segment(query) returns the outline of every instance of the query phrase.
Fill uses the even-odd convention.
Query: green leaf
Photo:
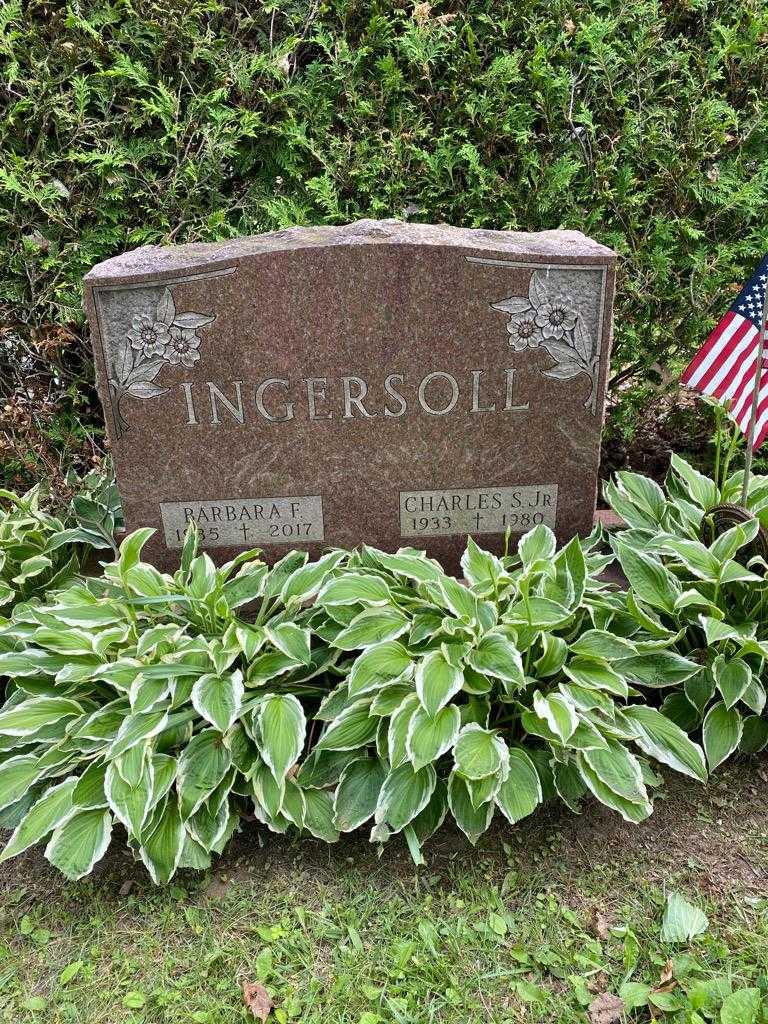
[[[41,766],[39,757],[31,754],[14,756],[0,764],[0,809],[6,808],[24,796],[30,787],[42,777],[45,772],[45,766]]]
[[[153,793],[153,776],[151,765],[147,765],[134,786],[122,779],[114,762],[108,766],[105,777],[105,793],[109,806],[114,814],[133,836],[139,837],[150,810]]]
[[[554,556],[557,546],[555,536],[551,528],[541,523],[522,536],[518,544],[518,553],[526,569],[538,560],[551,560]]]
[[[239,669],[225,675],[214,673],[207,673],[199,677],[192,688],[191,701],[198,714],[222,733],[227,732],[239,715],[244,689],[242,675]]]
[[[315,747],[316,751],[332,750],[343,751],[361,748],[372,742],[376,735],[379,719],[370,714],[370,700],[361,699],[348,707],[330,723]]]
[[[702,580],[713,582],[717,581],[720,575],[721,564],[705,545],[698,541],[690,539],[671,536],[672,537],[664,537],[660,544],[661,549],[676,556],[693,575]]]
[[[356,658],[349,676],[349,696],[357,696],[379,688],[388,682],[401,676],[412,665],[412,659],[406,648],[397,641],[387,641],[368,648]]]
[[[514,824],[533,812],[542,800],[542,792],[540,780],[534,764],[525,752],[520,747],[512,747],[509,752],[509,776],[502,783],[495,797],[495,801],[509,822]]]
[[[0,713],[0,734],[11,736],[31,736],[40,729],[62,720],[65,721],[83,713],[83,707],[76,701],[61,697],[42,696],[26,700]]]
[[[162,708],[155,710],[131,715],[125,718],[110,748],[109,756],[113,759],[118,757],[138,744],[161,732],[166,728],[168,720],[168,708]]]
[[[347,651],[363,649],[401,636],[410,627],[410,621],[400,610],[393,608],[372,608],[365,610],[355,617],[347,627],[341,630],[333,640],[330,646]]]
[[[278,782],[285,778],[289,770],[298,760],[304,745],[306,726],[306,721],[303,709],[297,698],[290,694],[271,696],[260,705],[258,716],[258,729],[257,744],[261,754]]]
[[[743,730],[739,750],[745,754],[754,754],[763,750],[768,744],[768,719],[759,715],[749,715],[743,721]]]
[[[74,777],[70,777],[59,783],[52,786],[36,801],[13,832],[0,856],[0,862],[16,856],[43,839],[72,813],[72,796],[78,780]]]
[[[334,809],[332,797],[329,793],[318,789],[304,790],[305,804],[305,826],[310,832],[315,837],[329,843],[335,843],[340,836],[334,822]]]
[[[552,693],[545,697],[538,689],[533,696],[533,706],[535,714],[545,721],[554,734],[565,744],[575,732],[579,722],[574,706],[562,694]]]
[[[629,657],[637,653],[635,648],[631,641],[611,633],[606,630],[590,629],[580,635],[570,646],[571,652],[575,655],[583,655],[587,657],[605,659],[609,661]]]
[[[729,709],[735,706],[742,697],[751,683],[752,675],[749,665],[741,659],[736,658],[726,661],[724,657],[718,655],[712,666],[718,688],[722,695],[725,706]]]
[[[167,884],[173,876],[179,864],[185,844],[186,834],[176,802],[169,799],[162,807],[161,811],[150,823],[146,836],[142,837],[140,855],[155,885]]]
[[[315,562],[310,562],[295,569],[286,579],[280,593],[280,599],[286,606],[291,602],[295,604],[300,604],[315,596],[331,571],[346,557],[342,551],[333,551],[323,556]]]
[[[415,675],[416,692],[424,710],[431,716],[436,715],[462,687],[464,679],[461,669],[451,664],[442,651],[433,651],[417,663]]]
[[[376,824],[386,823],[394,832],[399,831],[415,818],[426,806],[436,786],[437,777],[434,769],[430,764],[416,772],[408,761],[390,771],[382,786],[376,812]]]
[[[674,615],[676,601],[681,592],[681,587],[675,578],[663,565],[660,561],[649,554],[637,550],[615,537],[612,543],[622,568],[636,597],[652,607]]]
[[[757,988],[744,988],[736,991],[727,996],[722,1005],[720,1013],[720,1024],[757,1024],[762,1002],[761,991]]]
[[[69,879],[75,881],[89,873],[96,862],[102,858],[109,845],[112,827],[112,816],[108,810],[98,809],[82,810],[69,816],[55,828],[45,850],[45,857]]]
[[[226,581],[222,588],[222,596],[230,608],[234,610],[254,600],[260,596],[268,573],[268,567],[264,564],[257,561],[244,564],[236,576]]]
[[[65,986],[77,976],[83,968],[84,963],[81,959],[70,963],[61,971],[59,978],[60,985]]]
[[[194,736],[182,751],[178,759],[177,774],[177,788],[182,819],[188,819],[218,786],[231,766],[231,754],[225,745],[223,737],[216,729],[206,729]]]
[[[310,638],[310,631],[290,622],[286,622],[278,625],[266,627],[265,632],[267,637],[278,650],[299,664],[304,665],[309,665],[311,661]]]
[[[710,772],[727,759],[737,748],[741,739],[743,725],[741,717],[738,711],[734,709],[728,709],[724,703],[720,702],[712,707],[705,717],[702,730],[702,739]]]
[[[380,759],[374,757],[357,759],[345,767],[341,774],[334,798],[334,820],[336,828],[343,833],[353,831],[372,817],[378,804],[381,788],[387,773]]]
[[[615,664],[615,670],[632,682],[656,688],[662,688],[680,684],[700,671],[700,665],[669,650],[657,650],[618,660]]]
[[[671,892],[667,898],[661,930],[661,938],[663,942],[678,944],[688,943],[691,939],[703,933],[709,927],[709,922],[706,916],[702,911],[685,900],[679,893]]]
[[[644,753],[688,776],[702,782],[707,780],[707,770],[703,754],[699,746],[691,741],[681,728],[655,709],[642,705],[633,705],[622,710],[624,717],[629,720],[635,730],[635,740]]]
[[[478,807],[474,805],[466,780],[456,771],[452,771],[449,777],[448,786],[448,805],[457,825],[471,843],[475,845],[479,837],[488,829],[495,810],[495,803],[491,800]]]
[[[424,556],[419,556],[402,551],[392,554],[376,550],[375,555],[379,563],[390,572],[420,582],[431,582],[438,581],[443,575],[442,570],[438,563]]]
[[[502,753],[496,735],[473,722],[463,727],[454,745],[454,758],[457,771],[467,779],[474,780],[482,779],[499,771],[502,766]]]
[[[625,747],[615,740],[609,740],[607,749],[585,751],[581,755],[603,784],[619,797],[625,801],[647,807],[649,814],[651,809],[639,762]]]
[[[448,705],[432,715],[422,707],[418,707],[410,718],[406,742],[406,753],[416,771],[435,761],[452,747],[459,733],[461,718],[459,708],[455,705]]]
[[[627,800],[617,794],[606,784],[602,781],[598,774],[588,763],[583,752],[576,754],[578,770],[585,784],[597,799],[608,807],[619,812],[625,820],[634,823],[638,823],[646,819],[652,811],[649,802],[635,803]]]
[[[122,541],[119,547],[118,567],[122,576],[130,569],[138,564],[142,549],[150,538],[156,531],[152,528],[142,528],[131,533]]]
[[[402,763],[407,758],[407,739],[411,719],[420,705],[416,693],[411,693],[406,696],[390,718],[387,734],[387,750],[390,766],[395,767]]]
[[[439,582],[439,587],[446,607],[456,616],[460,619],[471,622],[479,622],[480,612],[480,603],[474,593],[452,577],[443,577]]]
[[[467,659],[470,666],[481,674],[486,675],[521,686],[525,685],[525,675],[520,654],[514,644],[506,637],[499,633],[488,633],[483,636],[475,649],[471,651]]]
[[[674,452],[671,458],[671,468],[684,483],[686,492],[693,502],[706,511],[718,502],[718,491],[714,482],[692,467],[687,461]]]
[[[570,663],[564,667],[564,673],[576,683],[589,689],[604,690],[616,696],[625,697],[629,694],[627,684],[623,677],[613,670],[602,658],[577,656]]]
[[[328,580],[323,586],[317,596],[317,604],[323,606],[347,605],[360,603],[372,606],[382,606],[391,604],[392,596],[388,586],[381,577],[348,571],[344,575]]]
[[[480,548],[472,538],[468,536],[466,548],[461,559],[461,565],[465,578],[473,585],[492,583],[497,580],[504,570],[503,565],[498,557],[487,551]]]

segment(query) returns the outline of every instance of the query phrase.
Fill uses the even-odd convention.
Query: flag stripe
[[[724,402],[730,401],[733,409],[737,403],[739,397],[743,392],[745,381],[754,381],[756,366],[756,347],[753,353],[746,355],[739,366],[738,373],[729,374],[730,379],[727,384],[725,379],[715,395]],[[735,397],[737,401],[732,401]]]
[[[753,371],[751,376],[745,383],[738,397],[738,402],[733,402],[731,409],[733,418],[739,422],[746,416],[748,418],[751,407],[753,403],[755,388],[755,373],[756,361],[753,359]],[[760,396],[758,401],[762,401],[762,392],[766,379],[765,375],[761,373],[760,386]]]
[[[748,395],[740,410],[737,421],[742,430],[746,432],[748,428],[751,413],[753,392]],[[768,406],[768,381],[764,376],[761,380],[761,386],[758,398],[757,413],[757,419],[760,420],[763,412]]]
[[[757,449],[768,437],[768,347],[759,368],[757,362],[759,343],[768,297],[768,254],[766,254],[741,289],[736,298],[683,373],[682,383],[714,398],[725,406],[729,415],[741,430],[747,433],[754,413],[753,449]],[[759,382],[755,391],[756,377]]]
[[[707,394],[713,394],[721,382],[735,366],[739,365],[752,344],[752,333],[755,329],[749,320],[742,320],[731,335],[724,350],[719,354],[717,359],[707,370],[699,380],[698,388]]]
[[[702,348],[684,372],[682,379],[684,384],[694,388],[698,386],[700,380],[739,325],[743,318],[739,317],[735,314],[729,312],[713,331]]]

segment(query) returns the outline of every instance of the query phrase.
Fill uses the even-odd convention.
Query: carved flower
[[[164,351],[165,358],[172,364],[181,364],[190,368],[200,357],[199,349],[201,342],[201,338],[193,329],[172,325],[169,329],[170,337]]]
[[[544,338],[561,340],[566,333],[575,327],[577,314],[558,302],[545,302],[536,309],[535,323],[541,328]]]
[[[163,323],[153,320],[150,316],[143,314],[133,318],[131,331],[128,332],[127,337],[132,347],[146,357],[161,356],[170,340],[169,328]]]
[[[512,316],[507,325],[507,329],[509,336],[509,345],[516,351],[523,351],[530,348],[537,348],[542,340],[540,330],[534,317],[534,311],[530,310]]]

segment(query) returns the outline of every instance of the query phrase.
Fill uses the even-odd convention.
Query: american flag
[[[744,433],[748,433],[753,402],[759,343],[768,275],[768,253],[743,288],[727,313],[715,328],[683,374],[682,381],[686,386],[713,397],[727,406],[730,415]],[[755,451],[768,435],[768,344],[762,362],[759,393],[753,445]]]

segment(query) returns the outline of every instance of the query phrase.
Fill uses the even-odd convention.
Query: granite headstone
[[[157,527],[150,551],[160,564],[172,565],[190,519],[199,523],[204,548],[220,561],[244,548],[261,547],[272,560],[294,546],[316,553],[329,546],[423,547],[455,570],[468,533],[497,551],[508,527],[516,537],[539,522],[552,526],[561,540],[592,529],[611,333],[615,254],[577,231],[551,231],[533,234],[363,220],[343,227],[301,227],[223,243],[141,248],[98,264],[85,279],[99,387],[128,528]]]

